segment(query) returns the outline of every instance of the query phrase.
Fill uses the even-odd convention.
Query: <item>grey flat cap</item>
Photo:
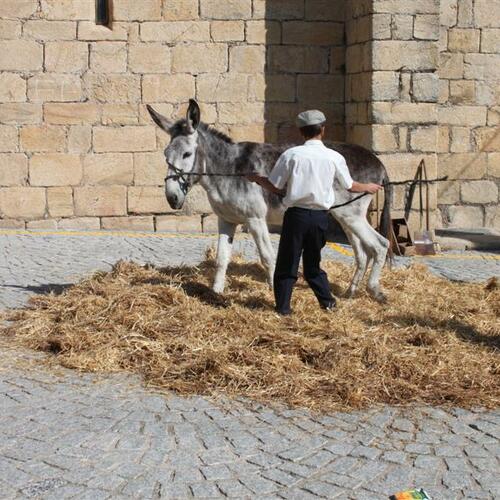
[[[308,126],[324,124],[326,120],[324,113],[318,110],[309,110],[303,112],[298,115],[296,120],[296,124],[298,128],[302,128]]]

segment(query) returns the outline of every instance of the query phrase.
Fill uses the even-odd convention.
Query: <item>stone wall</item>
[[[441,0],[440,60],[439,131],[439,159],[440,173],[448,175],[453,179],[460,178],[465,180],[458,182],[454,180],[440,186],[438,200],[441,224],[459,227],[470,227],[485,226],[500,229],[499,193],[500,183],[500,6],[500,0]]]
[[[169,117],[184,114],[188,98],[196,97],[201,104],[204,121],[215,125],[238,140],[273,141],[289,139],[292,135],[291,123],[301,107],[319,106],[330,116],[330,137],[343,138],[344,104],[344,0],[114,0],[113,30],[95,25],[94,0],[0,0],[0,226],[6,228],[55,229],[92,229],[195,230],[216,228],[213,217],[199,217],[211,211],[201,191],[195,189],[179,217],[168,207],[162,187],[166,169],[162,153],[168,138],[154,126],[144,107],[147,102]]]
[[[467,179],[431,188],[432,226],[499,226],[498,204],[499,172],[499,0],[114,0],[113,30],[95,25],[94,0],[0,0],[0,228],[68,229],[213,230],[216,223],[201,189],[193,190],[182,213],[174,213],[167,205],[162,187],[166,169],[162,152],[169,138],[153,126],[144,106],[149,103],[168,116],[182,116],[189,98],[195,97],[202,104],[203,120],[230,134],[236,140],[283,142],[298,139],[292,122],[300,110],[313,107],[325,110],[329,120],[329,138],[359,143],[375,150],[388,167],[392,180],[412,178],[422,157],[426,160],[429,176],[446,175]],[[405,199],[404,187],[395,191],[394,216],[402,215]],[[419,223],[418,214],[412,213],[412,222]]]

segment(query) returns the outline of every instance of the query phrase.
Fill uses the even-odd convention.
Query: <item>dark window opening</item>
[[[112,19],[112,0],[96,0],[96,24],[105,26],[111,29]]]

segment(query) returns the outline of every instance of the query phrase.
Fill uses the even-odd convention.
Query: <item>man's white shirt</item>
[[[286,195],[283,202],[287,208],[294,207],[322,210],[328,210],[335,202],[335,196],[333,186],[335,176],[345,189],[352,189],[353,180],[350,174],[344,157],[335,151],[326,147],[321,140],[307,140],[304,145],[291,148],[284,152],[278,160],[269,177],[269,181],[278,189],[282,189],[287,186]]]

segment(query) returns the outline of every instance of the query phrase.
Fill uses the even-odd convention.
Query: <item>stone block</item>
[[[376,14],[372,16],[364,18],[362,19],[367,19],[370,25],[368,29],[369,36],[366,40],[373,39],[377,40],[392,39],[392,30],[391,25],[392,17],[387,14]]]
[[[415,71],[430,70],[436,69],[438,62],[438,50],[436,44],[429,42],[405,41],[373,41],[372,65],[372,69],[377,70],[397,70],[404,66],[406,69]]]
[[[95,5],[87,0],[41,0],[41,17],[50,20],[93,20],[95,23]]]
[[[100,219],[97,217],[78,217],[76,218],[63,219],[58,221],[58,229],[68,231],[100,231]]]
[[[213,21],[210,26],[210,30],[211,36],[213,41],[217,42],[238,41],[243,41],[245,38],[245,22],[237,20],[239,21]]]
[[[80,21],[78,24],[78,39],[86,41],[127,41],[129,33],[129,26],[127,23],[113,22],[113,28],[111,31],[108,27],[95,24],[95,20],[91,21]]]
[[[160,214],[173,212],[167,202],[165,194],[164,187],[140,186],[133,186],[128,188],[128,209],[130,213],[137,214]]]
[[[28,38],[43,42],[61,40],[72,40],[76,39],[77,29],[77,23],[70,21],[58,21],[36,20],[29,20],[24,23],[23,30],[23,34],[24,38]]]
[[[19,20],[14,20],[0,19],[0,39],[7,40],[16,40],[21,37],[22,24]]]
[[[312,47],[297,47],[277,46],[273,45],[268,48],[268,55],[270,63],[268,68],[273,72],[300,73],[328,73],[328,60],[329,54],[328,49]]]
[[[412,95],[415,100],[421,102],[437,102],[439,97],[439,78],[438,74],[433,72],[434,73],[415,73],[412,78]]]
[[[500,80],[500,53],[496,54],[466,54],[464,60],[465,64],[464,69],[464,76],[466,79],[489,80]]]
[[[38,0],[3,0],[0,3],[0,18],[6,18],[10,19],[21,18],[28,18],[32,16],[37,10],[38,6]]]
[[[154,232],[154,220],[152,216],[138,216],[136,217],[103,217],[101,220],[103,230],[120,231],[135,231]]]
[[[370,90],[372,94],[371,96],[374,101],[393,101],[399,99],[399,75],[397,72],[389,71],[376,71],[371,74]]]
[[[438,205],[442,205],[444,204],[448,205],[457,204],[460,202],[460,183],[453,181],[448,181],[444,182],[437,183],[437,189]]]
[[[150,153],[138,153],[134,154],[134,186],[162,186],[166,183],[164,180],[167,174],[167,167],[164,155],[162,151]]]
[[[42,114],[42,108],[40,104],[24,103],[0,103],[0,123],[16,125],[35,124],[41,122]]]
[[[410,15],[399,14],[392,16],[391,28],[392,34],[393,39],[398,40],[411,40],[413,37],[413,33],[414,17]]]
[[[20,129],[20,145],[22,150],[28,152],[60,152],[66,150],[66,131],[64,127],[58,126],[44,125],[42,126],[26,126]]]
[[[142,82],[142,91],[144,102],[161,102],[178,103],[185,102],[189,99],[195,97],[195,78],[189,74],[175,74],[171,75],[144,75]],[[199,80],[199,85],[203,87],[203,79],[205,75],[200,75]],[[201,92],[198,97],[205,95],[205,92]]]
[[[78,187],[74,188],[74,203],[76,216],[118,216],[127,214],[127,188],[124,186],[96,186],[88,187]]]
[[[438,111],[439,121],[442,124],[446,124],[458,126],[483,126],[486,124],[487,112],[487,108],[480,106],[460,106],[441,106]]]
[[[281,23],[274,21],[256,20],[246,21],[246,42],[252,44],[279,44],[281,41]]]
[[[492,152],[496,152],[500,151],[500,135],[498,127],[479,127],[481,128],[476,128],[473,132],[474,139],[476,144],[479,151]]]
[[[329,46],[342,45],[344,37],[344,27],[343,23],[322,22],[315,22],[313,29],[310,22],[302,21],[288,21],[283,23],[282,30],[282,40],[284,44],[315,46]]]
[[[49,72],[62,73],[80,73],[88,69],[89,50],[87,42],[67,41],[58,42],[47,42],[45,45],[45,70]]]
[[[79,155],[53,153],[49,154],[36,154],[31,157],[29,167],[30,184],[33,186],[63,186],[78,185],[82,179],[82,168],[81,159]]]
[[[90,59],[90,70],[97,73],[124,73],[127,69],[127,44],[119,42],[100,42],[91,44]]]
[[[14,219],[0,219],[0,228],[3,229],[11,229],[9,230],[18,229],[24,230],[25,228],[25,221],[18,220]]]
[[[459,179],[471,179],[469,180],[481,179],[486,175],[488,164],[487,154],[465,153],[457,153],[455,154],[444,154],[439,156],[439,174],[444,176],[447,175],[450,180]]]
[[[485,207],[485,226],[489,228],[500,230],[500,205],[496,204],[498,205],[493,206],[489,206]]]
[[[73,198],[73,191],[71,187],[49,187],[47,190],[47,198],[48,212],[51,217],[69,217],[74,215]]]
[[[21,186],[25,185],[28,177],[28,160],[26,155],[17,153],[2,153],[0,156],[0,186],[4,187],[9,186]]]
[[[436,151],[437,145],[437,126],[432,126],[430,127],[419,127],[411,130],[410,140],[410,144],[413,151],[430,152]]]
[[[479,52],[480,40],[480,30],[474,29],[452,28],[448,33],[448,50],[451,52],[461,52],[465,53],[474,52]]]
[[[43,45],[33,41],[17,40],[2,40],[0,43],[0,71],[37,71],[42,69],[43,63]]]
[[[463,54],[457,53],[451,53],[447,52],[440,54],[439,73],[440,78],[447,79],[463,79],[465,67],[464,62],[464,58]]]
[[[29,221],[26,224],[26,229],[29,230],[56,230],[57,228],[57,223],[55,220],[45,219],[41,219],[43,220]]]
[[[34,187],[5,187],[0,189],[0,217],[5,218],[38,219],[44,217],[46,209],[46,196],[45,189]]]
[[[297,93],[297,79],[295,75],[267,75],[262,74],[250,76],[248,86],[249,91],[248,96],[251,101],[295,102]],[[241,88],[242,93],[238,92],[234,98],[230,98],[232,91],[232,86],[227,87],[227,101],[245,101],[239,96],[244,95],[245,80],[241,78],[241,75],[235,75],[235,83]],[[200,79],[198,79],[198,92],[200,89]],[[217,102],[223,100],[216,98]]]
[[[481,29],[481,52],[486,53],[498,53],[500,49],[500,29]]]
[[[115,102],[124,103],[138,103],[141,99],[141,79],[140,75],[124,74],[99,74],[87,73],[84,77],[84,84],[87,88],[87,92],[90,98],[101,103],[111,103]]]
[[[0,125],[0,152],[13,152],[18,151],[19,147],[18,129],[14,126],[8,125]]]
[[[84,96],[81,82],[81,78],[77,75],[69,74],[45,73],[40,73],[35,75],[28,80],[28,98],[33,102],[73,102],[83,100]]]
[[[229,68],[231,72],[239,73],[258,74],[264,72],[266,61],[266,50],[264,46],[253,46],[235,46],[230,48]]]
[[[344,2],[332,2],[329,0],[306,0],[305,11],[305,18],[308,20],[334,21],[343,22],[345,18],[345,9]]]
[[[232,73],[218,74],[211,74],[207,73],[199,76],[197,80],[197,98],[205,102],[243,102],[247,100],[248,82],[248,77],[244,75]],[[263,75],[259,81],[264,79]],[[259,76],[251,78],[259,78]],[[194,89],[194,82],[192,86]],[[191,96],[195,94],[192,92]]]
[[[475,104],[488,106],[488,112],[500,103],[500,87],[497,80],[491,80],[487,81],[475,80],[475,96],[476,102]]]
[[[220,103],[219,108],[219,122],[223,124],[248,124],[257,122],[261,123],[264,119],[265,111],[265,107],[264,103],[257,102],[253,103],[248,102],[246,103],[231,103]]]
[[[484,226],[484,212],[482,207],[462,206],[450,206],[448,209],[448,226],[454,228],[473,229]]]
[[[500,106],[499,108],[498,106],[487,110],[489,111],[488,112],[487,125],[490,126],[500,125]]]
[[[139,2],[136,0],[113,0],[113,17],[118,21],[137,21],[160,20],[161,18],[162,0],[142,0]]]
[[[458,26],[463,27],[470,27],[474,26],[474,9],[473,0],[458,0],[458,15],[457,22]]]
[[[438,153],[446,153],[450,151],[450,128],[446,126],[440,126],[438,127],[437,150]]]
[[[450,151],[453,153],[464,153],[472,151],[471,138],[471,129],[467,127],[451,127],[451,140]]]
[[[410,178],[414,178],[416,171],[421,160],[425,160],[428,174],[431,178],[437,176],[437,155],[435,154],[394,153],[390,154],[380,154],[378,155],[380,159],[384,164],[387,169],[391,181],[402,181]]]
[[[126,126],[121,128],[107,127],[95,127],[93,133],[93,144],[95,153],[106,152],[129,152],[152,151],[156,150],[156,139],[155,128],[152,126]]]
[[[450,81],[448,80],[439,80],[439,90],[438,103],[441,104],[445,104],[448,102],[449,98],[449,85]]]
[[[163,7],[163,19],[171,21],[190,20],[198,18],[199,4],[199,0],[177,0],[171,1],[164,2]]]
[[[252,0],[225,0],[224,2],[220,2],[220,0],[200,0],[200,12],[202,17],[210,19],[247,19],[252,17]]]
[[[475,23],[477,27],[485,28],[494,27],[498,27],[498,16],[500,12],[500,0],[476,0],[474,5],[474,9]]]
[[[44,106],[44,118],[47,123],[68,125],[75,124],[94,124],[100,122],[100,109],[96,104],[88,103],[49,103]]]
[[[326,102],[335,102],[344,103],[344,77],[341,75],[299,75],[297,82],[297,92],[299,101],[302,102],[311,103],[317,100],[319,96],[323,94],[322,99]]]
[[[171,21],[169,22],[153,22],[141,24],[141,40],[148,42],[166,42],[172,44],[186,42],[207,42],[211,41],[210,34],[210,23],[207,21]]]
[[[439,40],[439,16],[434,14],[430,15],[419,15],[415,16],[414,27],[414,38],[422,40]]]
[[[170,48],[159,43],[143,43],[129,46],[129,69],[134,73],[166,73],[170,72],[171,60]]]
[[[479,180],[475,181],[465,182],[461,184],[461,194],[462,202],[467,203],[479,204],[492,203],[498,203],[498,188],[495,182],[487,180]]]
[[[264,123],[254,123],[256,124],[242,125],[235,125],[230,127],[228,133],[233,140],[237,142],[247,142],[247,141],[260,143],[265,142],[272,142],[272,129]]]
[[[475,104],[476,100],[476,85],[474,80],[454,80],[450,82],[450,86],[449,101],[453,104]]]
[[[287,19],[303,19],[305,14],[304,4],[304,0],[276,0],[271,3],[266,0],[253,0],[253,17],[256,19],[280,19],[278,20]]]
[[[160,216],[156,218],[156,230],[159,232],[200,233],[202,232],[201,217],[198,215],[192,216],[172,215],[167,216]]]
[[[456,25],[458,16],[458,4],[457,0],[440,0],[440,22],[443,26],[448,28]]]
[[[217,44],[202,44],[180,45],[175,46],[172,50],[172,71],[175,73],[188,73],[195,74],[204,73],[223,72],[227,71],[228,63],[227,46],[224,44]]]
[[[378,0],[370,7],[374,13],[393,13],[404,12],[409,15],[420,14],[437,14],[439,11],[439,3],[435,0]]]
[[[89,152],[91,148],[92,142],[92,130],[91,126],[83,125],[78,125],[69,127],[68,132],[68,153],[76,153],[85,154]]]
[[[174,107],[172,104],[164,102],[166,98],[160,102],[154,103],[154,109],[165,116],[170,117],[174,120],[178,118],[185,117],[185,109],[176,108],[174,113]],[[145,104],[139,104],[139,125],[150,125],[154,124]],[[166,142],[167,135],[162,129],[158,129],[159,134],[158,137],[158,142],[162,144]],[[202,107],[202,104],[199,106]]]
[[[102,110],[102,125],[137,125],[139,121],[138,105],[134,103],[132,104],[104,104]]]
[[[388,102],[374,102],[371,111],[373,120],[377,123],[391,123],[398,124],[405,123],[412,124],[424,123],[428,124],[437,122],[437,112],[436,105],[432,103],[414,103],[396,102],[392,103]]]
[[[131,185],[134,178],[134,174],[133,155],[124,153],[107,153],[103,154],[94,154],[85,156],[83,162],[83,183],[90,186],[95,185]]]

